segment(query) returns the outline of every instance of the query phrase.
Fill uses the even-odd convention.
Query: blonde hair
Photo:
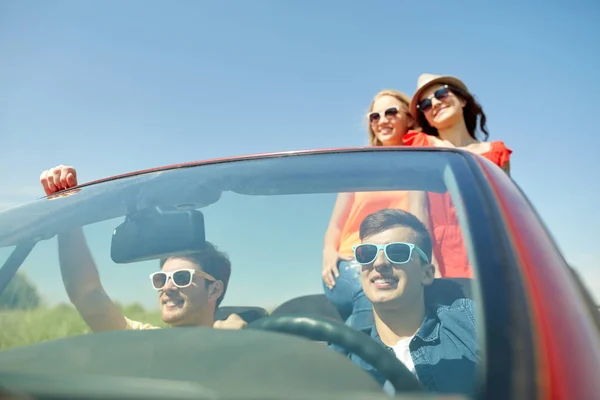
[[[409,129],[420,130],[417,124],[416,119],[412,115],[409,110],[410,98],[403,93],[396,90],[390,89],[385,89],[376,94],[373,99],[369,107],[367,114],[367,119],[369,138],[369,144],[372,146],[383,146],[383,143],[381,143],[375,134],[368,119],[368,114],[372,111],[375,101],[380,98],[386,96],[392,97],[398,100],[402,105],[400,112],[403,112],[407,120],[407,121],[411,123],[407,125]]]

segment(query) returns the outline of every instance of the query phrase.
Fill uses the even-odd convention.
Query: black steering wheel
[[[322,318],[297,315],[280,315],[261,318],[249,324],[246,328],[278,332],[304,337],[316,341],[324,341],[342,347],[358,356],[369,364],[394,386],[396,392],[423,392],[423,388],[415,376],[409,371],[407,367],[390,352],[366,335],[340,322]]]

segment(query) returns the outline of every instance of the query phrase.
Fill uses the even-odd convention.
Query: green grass
[[[37,343],[49,340],[90,333],[89,328],[74,308],[68,305],[60,305],[52,308],[40,308],[32,310],[0,310],[0,350]],[[137,305],[122,307],[123,314],[131,319],[152,324],[158,326],[165,326],[162,322],[158,311],[148,311]]]
[[[51,308],[43,307],[31,310],[0,310],[0,351],[6,349],[33,344],[50,340],[91,333],[90,329],[80,316],[75,308],[68,304],[62,304]],[[116,304],[125,316],[133,320],[151,324],[155,326],[166,327],[167,325],[162,322],[158,310],[147,310],[137,303],[126,306]]]

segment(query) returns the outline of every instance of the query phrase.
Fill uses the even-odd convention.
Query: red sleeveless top
[[[456,210],[448,193],[428,193],[430,206],[429,211],[433,235],[433,249],[442,277],[453,278],[473,278],[473,270],[468,258],[457,216]],[[505,146],[502,141],[493,141],[488,152],[479,154],[501,167],[510,160],[511,150]],[[428,134],[420,132],[410,131],[403,137],[404,145],[411,146],[429,147],[433,145]]]

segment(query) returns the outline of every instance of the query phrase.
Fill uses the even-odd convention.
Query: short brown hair
[[[216,307],[218,307],[224,298],[227,288],[231,273],[231,263],[226,253],[220,251],[211,243],[206,241],[203,249],[197,252],[164,258],[160,260],[160,267],[162,268],[168,259],[182,259],[192,262],[204,271],[212,276],[217,280],[223,282],[223,292],[216,302]],[[207,285],[211,283],[208,280]]]
[[[430,234],[424,224],[414,215],[408,212],[398,209],[383,209],[368,215],[361,223],[359,230],[359,236],[362,241],[365,238],[382,232],[398,226],[408,227],[414,230],[417,237],[416,244],[425,254],[430,262],[432,257],[432,242]]]

